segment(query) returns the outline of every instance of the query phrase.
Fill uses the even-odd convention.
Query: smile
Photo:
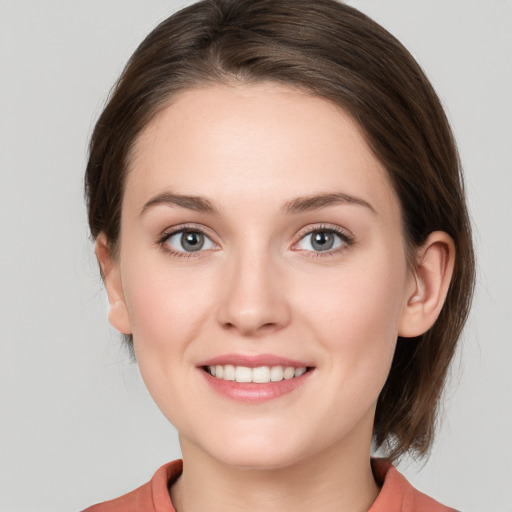
[[[227,381],[235,381],[239,383],[258,383],[263,384],[267,383],[293,379],[302,375],[306,372],[307,367],[298,367],[277,365],[273,366],[261,366],[252,368],[244,366],[238,366],[227,364],[225,365],[216,365],[206,366],[205,369],[209,374],[219,379]]]
[[[263,354],[253,355],[232,353],[221,355],[201,362],[196,366],[207,385],[217,393],[235,402],[250,403],[255,404],[269,401],[291,393],[301,388],[309,381],[316,372],[316,367],[310,363],[314,361],[296,360],[272,354]]]

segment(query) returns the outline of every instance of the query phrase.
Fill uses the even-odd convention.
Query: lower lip
[[[214,377],[206,371],[201,368],[199,368],[206,381],[216,392],[236,401],[247,403],[261,403],[275,399],[299,389],[308,379],[313,371],[309,370],[301,376],[275,382],[263,383],[241,383],[234,381],[228,381]]]

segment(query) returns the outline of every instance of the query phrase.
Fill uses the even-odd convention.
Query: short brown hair
[[[459,158],[451,131],[438,97],[420,67],[401,43],[375,22],[355,9],[334,0],[204,0],[181,10],[160,24],[142,43],[130,59],[94,129],[85,179],[90,229],[94,238],[104,232],[115,255],[119,239],[123,186],[130,161],[130,152],[139,133],[177,92],[211,83],[249,83],[271,81],[303,89],[338,104],[359,123],[373,152],[386,169],[401,203],[405,244],[409,255],[435,230],[445,231],[453,238],[456,250],[455,270],[444,306],[437,321],[429,331],[413,340],[399,339],[390,373],[378,400],[374,429],[375,444],[387,448],[389,457],[395,458],[409,450],[423,456],[432,444],[437,408],[450,362],[469,311],[474,283],[474,255]]]

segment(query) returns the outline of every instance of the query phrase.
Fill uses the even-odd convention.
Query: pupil
[[[182,234],[181,241],[182,247],[187,251],[191,252],[200,250],[204,244],[204,237],[201,233],[193,232],[186,232]]]
[[[313,238],[312,243],[313,248],[319,251],[323,251],[331,249],[334,244],[334,238],[333,234],[323,231],[318,231],[313,234]]]

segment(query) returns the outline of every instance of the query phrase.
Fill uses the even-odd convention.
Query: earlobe
[[[109,321],[113,327],[123,334],[132,334],[131,324],[122,286],[122,282],[118,264],[115,260],[111,252],[111,248],[105,235],[102,233],[96,238],[96,254],[100,267],[102,276],[107,292],[109,304]]]
[[[452,238],[445,232],[437,231],[430,234],[423,246],[418,249],[417,256],[417,266],[411,278],[410,292],[408,293],[400,321],[398,334],[402,337],[416,337],[427,331],[434,323],[439,315],[446,297],[452,277],[455,260],[455,247]]]

